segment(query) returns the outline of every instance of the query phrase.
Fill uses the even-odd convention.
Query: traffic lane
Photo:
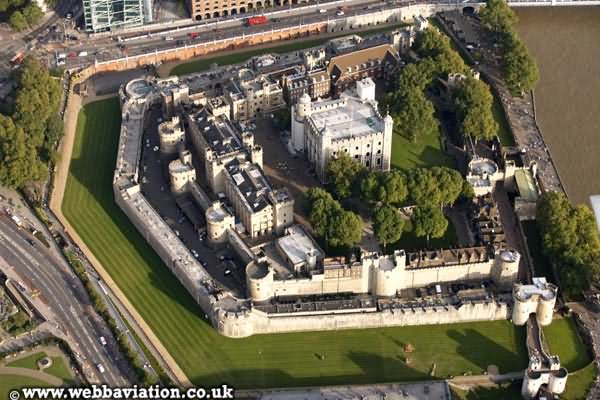
[[[37,247],[31,247],[25,240],[3,221],[0,221],[0,229],[5,237],[2,243],[3,253],[15,263],[19,270],[26,272],[35,285],[44,296],[46,303],[61,320],[69,335],[76,338],[82,352],[92,363],[101,362],[105,367],[105,377],[109,378],[106,383],[115,384],[128,383],[115,368],[106,349],[98,345],[94,339],[98,337],[99,329],[86,318],[87,313],[83,306],[74,300],[72,285],[77,285],[76,281],[68,282],[58,273],[51,273],[61,270],[49,254],[42,254]],[[43,266],[50,264],[50,268],[43,268]],[[95,370],[93,376],[98,376]]]
[[[80,308],[76,307],[76,303],[70,303],[70,298],[65,290],[65,285],[56,282],[56,278],[46,273],[44,269],[35,256],[28,254],[18,242],[18,237],[9,238],[4,230],[3,248],[8,251],[3,253],[4,258],[9,260],[18,270],[26,272],[29,277],[29,285],[38,289],[45,300],[48,307],[52,310],[63,325],[63,331],[75,339],[80,346],[80,351],[84,356],[96,359],[102,359],[102,354],[89,337],[89,333],[95,331]],[[107,383],[120,382],[113,371],[107,371],[110,379]],[[95,370],[92,375],[97,378]],[[87,334],[82,336],[82,332]]]

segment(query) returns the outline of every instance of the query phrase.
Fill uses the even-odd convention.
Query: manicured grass
[[[521,387],[521,382],[515,382],[515,383],[499,385],[494,388],[484,388],[480,387],[469,391],[464,391],[459,389],[453,388],[451,390],[454,400],[523,400],[520,393]]]
[[[568,371],[573,372],[585,367],[592,361],[586,347],[582,341],[577,331],[573,318],[555,319],[549,326],[543,328],[544,337],[551,353],[559,356],[562,366],[566,367]]]
[[[498,125],[498,136],[502,145],[507,146],[514,146],[515,142],[513,134],[508,123],[506,115],[498,98],[492,89],[493,100],[492,111],[494,118]]]
[[[201,310],[113,202],[112,180],[119,129],[119,111],[117,99],[112,99],[87,105],[80,114],[70,171],[62,211],[103,265],[194,383],[202,385],[229,383],[238,388],[380,382],[426,378],[434,362],[437,376],[459,375],[464,372],[481,373],[491,362],[506,372],[524,368],[527,364],[524,331],[504,321],[436,326],[263,335],[242,339],[227,339],[217,334],[201,316]],[[402,348],[407,341],[415,345],[415,351],[409,355],[410,365],[403,363]]]
[[[48,387],[49,385],[44,382],[32,378],[13,375],[0,375],[0,399],[2,400],[9,399],[9,393],[11,390],[18,389],[25,387]]]
[[[587,393],[596,378],[597,372],[596,366],[592,363],[589,363],[586,367],[575,372],[569,375],[565,391],[561,396],[561,399],[568,400],[576,400],[585,399]]]
[[[38,361],[47,356],[45,352],[38,352],[28,356],[18,359],[7,364],[7,366],[11,367],[24,368],[35,370],[39,370],[37,363]]]
[[[324,38],[300,41],[284,44],[275,44],[271,47],[267,47],[207,58],[200,58],[188,63],[181,64],[175,67],[170,71],[170,75],[184,75],[192,73],[205,71],[214,63],[220,65],[224,65],[241,63],[254,56],[269,53],[286,53],[309,48],[321,45],[335,37],[345,36],[351,34],[356,34],[360,36],[364,36],[394,29],[401,26],[407,25],[402,23],[399,24],[357,32],[348,32],[338,35]]]
[[[52,365],[48,368],[41,370],[43,372],[61,379],[66,383],[73,382],[73,377],[69,368],[62,357],[50,357],[52,361]],[[25,368],[35,370],[39,370],[37,362],[48,355],[44,352],[38,352],[28,356],[11,362],[6,365],[9,367]]]
[[[52,365],[48,368],[42,371],[46,373],[62,379],[65,384],[72,383],[74,381],[73,376],[69,367],[62,357],[51,357]]]
[[[391,163],[393,168],[408,169],[416,167],[449,166],[447,167],[455,168],[454,160],[443,151],[440,132],[437,130],[418,138],[415,143],[398,134],[394,134],[392,140],[392,158]]]

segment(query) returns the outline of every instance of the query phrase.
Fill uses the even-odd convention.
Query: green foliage
[[[34,3],[30,3],[23,9],[22,13],[25,20],[30,27],[36,25],[40,21],[43,16],[43,12],[38,5]]]
[[[533,89],[539,78],[539,71],[538,66],[526,47],[521,40],[514,40],[510,46],[503,59],[504,64],[503,77],[509,89],[513,95],[518,95],[529,90]]]
[[[394,104],[394,110],[398,110],[396,114],[392,114],[394,121],[393,129],[394,133],[402,136],[414,143],[418,138],[423,137],[438,129],[438,122],[434,115],[435,111],[434,107],[431,101],[425,97],[423,91],[417,88],[413,88],[400,96],[400,100]]]
[[[518,21],[517,17],[513,10],[510,8],[505,0],[487,0],[485,5],[480,11],[481,20],[484,26],[495,35],[502,49],[503,71],[504,80],[508,88],[513,95],[521,95],[522,93],[533,89],[539,78],[539,71],[536,63],[526,47],[518,36],[516,29],[516,25]]]
[[[482,139],[488,140],[493,138],[498,133],[498,125],[494,119],[493,110],[493,97],[487,84],[468,75],[467,78],[461,81],[454,90],[453,97],[456,115],[458,124],[463,135],[470,136],[475,140]]]
[[[479,14],[482,24],[489,30],[496,33],[506,32],[512,30],[518,21],[517,17],[513,10],[507,4],[506,0],[487,0],[485,5],[480,10]]]
[[[436,28],[430,27],[418,33],[413,44],[413,49],[420,57],[425,58],[425,64],[421,67],[430,72],[432,77],[439,76],[445,76],[450,73],[468,73],[468,68],[461,56],[452,48],[450,40],[447,36],[439,32]]]
[[[27,21],[23,15],[20,11],[16,11],[10,16],[9,21],[10,27],[14,30],[18,32],[25,30],[28,26]]]
[[[418,168],[411,170],[407,175],[408,192],[413,203],[417,205],[421,205],[428,204],[438,206],[447,205],[451,205],[456,201],[463,191],[464,180],[458,171],[445,167],[434,167],[430,169]]]
[[[291,115],[288,109],[281,109],[283,110],[278,110],[274,112],[274,116],[273,120],[276,127],[281,130],[289,130],[291,125]]]
[[[357,178],[366,169],[363,165],[352,159],[347,153],[340,153],[337,157],[329,161],[326,173],[330,189],[336,199],[343,200],[351,196],[353,191],[354,184]]]
[[[17,336],[25,332],[29,331],[34,328],[34,323],[24,311],[20,310],[16,313],[6,319],[1,324],[2,329],[8,333],[13,336]]]
[[[544,194],[538,206],[536,218],[542,237],[542,242],[544,251],[558,272],[561,288],[568,297],[578,297],[582,291],[587,289],[593,281],[597,281],[600,274],[600,237],[592,211],[585,205],[572,206],[565,195],[561,193],[552,192]]]
[[[439,238],[443,236],[448,227],[448,222],[440,208],[433,205],[426,204],[417,206],[414,210],[411,219],[416,236],[421,237],[427,237],[428,242],[430,238]]]
[[[14,113],[11,117],[0,115],[0,183],[11,188],[21,188],[28,182],[45,180],[49,172],[46,163],[54,160],[55,148],[63,133],[62,119],[57,114],[61,95],[59,81],[51,77],[46,69],[35,58],[27,57],[16,75],[17,87]]]
[[[311,188],[307,194],[309,206],[309,220],[315,232],[319,236],[324,239],[327,246],[331,246],[337,248],[348,248],[357,244],[362,239],[362,219],[357,215],[350,211],[344,210],[340,204],[329,193],[322,189],[318,188]]]
[[[388,243],[392,243],[396,242],[401,238],[405,222],[405,221],[397,208],[389,206],[384,206],[377,209],[376,210],[373,216],[373,223],[375,236],[380,243],[383,243],[384,249],[386,248]]]

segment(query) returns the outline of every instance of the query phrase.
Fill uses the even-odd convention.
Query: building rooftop
[[[413,269],[439,267],[464,264],[485,262],[489,261],[489,252],[485,246],[480,246],[476,247],[469,247],[453,249],[447,249],[425,250],[414,252],[407,252],[406,257],[407,269]]]
[[[515,178],[516,182],[519,192],[521,198],[526,201],[535,202],[537,201],[539,197],[535,180],[530,171],[523,169],[517,169],[515,172]]]
[[[237,130],[227,118],[219,117],[212,117],[206,109],[202,108],[199,112],[190,117],[196,125],[199,131],[203,136],[213,152],[217,155],[220,156],[232,153],[242,149],[242,145],[237,134]]]
[[[324,253],[316,243],[304,230],[300,225],[294,225],[286,228],[286,235],[278,239],[277,240],[277,244],[293,265],[299,264],[303,262],[308,262],[308,257],[310,256],[315,257],[315,260],[323,257]]]
[[[309,118],[313,123],[315,127],[323,136],[327,136],[333,139],[339,139],[379,133],[383,131],[383,121],[374,104],[351,97],[347,96],[340,99],[317,102],[313,103],[312,108],[313,110]]]
[[[343,79],[346,75],[357,72],[357,67],[371,63],[396,62],[398,61],[397,53],[392,45],[386,44],[366,48],[356,51],[331,58],[330,62],[328,66],[328,71],[333,80]]]
[[[245,202],[247,208],[254,212],[260,211],[269,205],[268,195],[272,189],[261,168],[256,164],[251,163],[237,158],[227,164],[226,169],[229,175],[235,184]]]
[[[516,285],[514,289],[516,298],[522,301],[528,300],[534,296],[538,296],[545,300],[551,300],[556,297],[557,292],[557,288],[555,284],[548,283],[545,277],[533,277],[532,280],[532,284],[526,285]]]

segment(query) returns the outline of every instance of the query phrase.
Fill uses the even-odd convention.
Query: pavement
[[[9,278],[22,282],[28,290],[24,295],[31,297],[31,291],[37,289],[41,293],[33,300],[37,309],[50,323],[58,337],[63,337],[70,345],[83,368],[84,373],[90,382],[103,382],[115,386],[127,385],[132,381],[127,377],[131,375],[126,362],[121,358],[118,346],[106,324],[94,311],[83,286],[78,278],[74,275],[66,261],[53,255],[41,244],[31,245],[24,239],[33,239],[6,217],[2,216],[0,220],[0,266]],[[107,341],[107,346],[102,346],[99,341],[99,336],[104,336]],[[97,370],[97,364],[102,364],[106,370],[103,374]]]

